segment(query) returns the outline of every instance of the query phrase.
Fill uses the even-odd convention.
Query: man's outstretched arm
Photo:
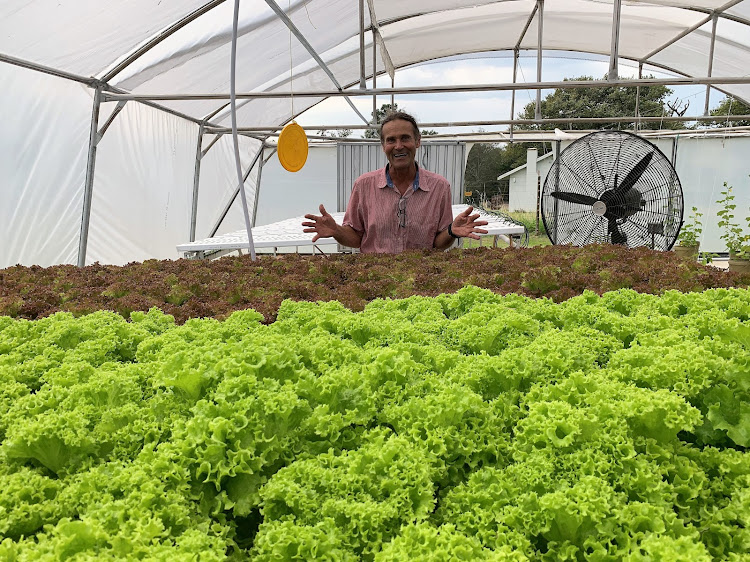
[[[325,209],[322,203],[319,208],[321,215],[307,214],[304,217],[309,220],[303,223],[305,233],[316,233],[311,242],[315,242],[321,238],[328,238],[332,237],[340,244],[348,247],[357,248],[361,246],[362,235],[349,226],[342,225],[338,225],[330,214]]]

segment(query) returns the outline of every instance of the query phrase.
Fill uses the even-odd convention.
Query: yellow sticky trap
[[[277,148],[279,161],[286,170],[292,172],[298,172],[304,165],[308,155],[308,142],[303,128],[294,121],[290,121],[282,130],[279,136]]]

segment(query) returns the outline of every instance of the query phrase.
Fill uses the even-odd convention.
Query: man
[[[359,248],[362,253],[399,253],[405,250],[430,248],[447,249],[459,237],[478,239],[488,231],[480,228],[488,221],[478,221],[479,214],[472,214],[472,206],[453,219],[452,213],[450,184],[445,178],[418,166],[415,160],[416,149],[420,146],[421,137],[417,123],[411,115],[403,112],[393,112],[386,117],[380,126],[380,141],[388,161],[386,168],[364,174],[355,181],[343,222],[339,226],[321,203],[319,215],[307,214],[304,232],[315,233],[312,243],[321,238],[332,237],[344,246]]]

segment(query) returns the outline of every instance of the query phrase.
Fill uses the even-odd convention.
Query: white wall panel
[[[286,171],[281,165],[275,153],[264,167],[261,182],[257,220],[256,225],[262,225],[309,213],[318,214],[318,206],[323,203],[329,213],[336,212],[336,180],[337,176],[336,155],[336,147],[332,145],[320,147],[310,147],[307,160],[302,169],[294,173]]]
[[[225,134],[209,151],[203,159],[201,164],[196,239],[207,238],[236,190],[238,184],[233,143],[231,134]],[[238,194],[233,204],[219,228],[218,234],[246,228],[240,193]],[[246,173],[256,153],[260,148],[260,141],[240,136],[239,140],[242,174]],[[249,213],[251,218],[254,203],[257,168],[256,164],[244,184]],[[204,151],[214,137],[209,135],[204,140],[203,145]],[[182,242],[188,242],[187,236]]]
[[[683,188],[686,218],[690,213],[692,206],[696,206],[703,215],[704,230],[701,245],[702,249],[713,252],[725,252],[726,248],[720,237],[720,230],[716,225],[718,221],[716,213],[721,208],[715,203],[721,196],[724,181],[732,186],[737,206],[735,214],[738,223],[747,230],[748,223],[744,219],[750,215],[750,181],[749,170],[746,164],[747,156],[750,152],[750,137],[720,138],[722,137],[690,138],[680,137],[677,142],[677,154],[676,169]],[[664,147],[665,140],[656,144],[670,157],[671,143]]]

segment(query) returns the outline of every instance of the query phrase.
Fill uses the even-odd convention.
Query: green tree
[[[489,199],[499,194],[507,202],[508,190],[508,185],[497,180],[498,176],[526,163],[526,156],[527,148],[532,147],[540,148],[537,144],[527,143],[512,143],[504,145],[485,143],[476,143],[472,148],[468,155],[465,173],[465,191],[472,192],[472,201],[478,203],[481,196]]]
[[[545,146],[538,143],[508,143],[503,149],[503,164],[499,176],[526,163],[527,155],[527,149],[537,147],[539,156],[540,156],[546,152]]]
[[[374,113],[371,113],[372,117],[372,123],[377,124],[383,121],[383,120],[388,113],[394,112],[399,110],[397,103],[391,104],[387,103],[382,105],[379,109],[376,109]],[[379,139],[379,130],[376,128],[373,128],[365,130],[364,138]]]
[[[467,191],[479,190],[489,182],[494,182],[502,172],[503,164],[503,150],[498,144],[476,143],[472,148],[468,155],[465,173],[465,185]]]
[[[542,118],[584,118],[629,117],[635,115],[636,95],[637,87],[606,86],[591,88],[556,89],[542,100],[540,104]],[[673,116],[681,108],[670,108],[667,103],[667,99],[674,91],[664,86],[641,86],[639,96],[639,112],[641,116]],[[632,124],[613,122],[607,123],[579,122],[568,125],[556,123],[546,123],[538,125],[528,125],[532,129],[553,129],[557,127],[577,130],[624,129],[632,126]],[[522,119],[535,119],[535,101],[526,105],[518,117]],[[660,126],[672,129],[685,129],[683,122],[665,122]],[[588,75],[564,80],[579,81],[595,80]]]
[[[720,103],[718,107],[710,112],[710,115],[718,117],[725,117],[729,115],[750,115],[750,107],[733,97],[727,96]],[[712,121],[702,122],[702,126],[714,127],[733,126],[750,126],[750,120],[746,119],[731,121],[724,119],[719,119]]]
[[[390,113],[395,112],[400,110],[397,103],[391,104],[387,103],[382,105],[379,109],[376,110],[373,123],[381,123],[386,116]],[[365,130],[364,135],[365,138],[375,139],[379,139],[379,130],[376,128],[373,128]],[[429,136],[438,134],[437,131],[429,129],[425,129],[421,130],[421,136]]]
[[[317,132],[318,136],[330,137],[331,138],[346,138],[352,135],[352,129],[343,129],[334,131],[322,129]]]

